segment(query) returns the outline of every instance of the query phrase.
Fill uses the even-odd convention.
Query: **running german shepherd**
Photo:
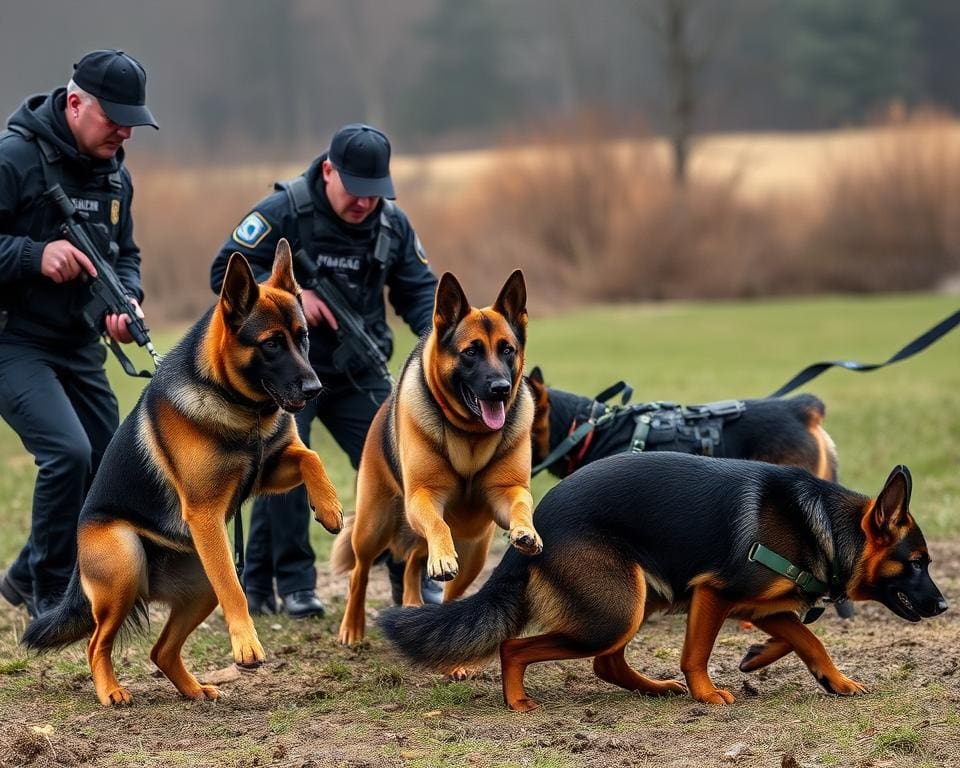
[[[448,272],[441,277],[436,293],[433,327],[407,359],[397,387],[377,412],[365,442],[358,475],[357,508],[348,549],[345,530],[336,540],[332,560],[336,571],[352,570],[347,603],[339,634],[341,644],[360,642],[365,632],[365,596],[371,563],[388,548],[396,560],[405,560],[403,604],[421,604],[420,575],[424,562],[431,578],[448,581],[443,598],[448,601],[460,596],[482,570],[496,523],[508,531],[514,547],[528,556],[540,552],[543,544],[532,522],[533,503],[530,491],[532,401],[522,379],[527,319],[525,282],[519,269],[508,278],[491,308],[472,308],[456,278]]]
[[[78,530],[78,563],[61,604],[29,625],[21,642],[39,651],[64,646],[92,633],[87,653],[98,698],[105,705],[131,703],[131,694],[116,679],[111,659],[114,640],[124,624],[142,625],[149,601],[169,604],[170,616],[151,653],[151,659],[186,698],[218,698],[217,688],[202,684],[185,668],[180,653],[185,640],[220,602],[230,635],[234,660],[241,665],[258,665],[265,657],[232,561],[225,525],[249,495],[282,492],[304,482],[317,520],[333,533],[342,527],[342,507],[318,456],[300,441],[292,415],[322,388],[307,359],[307,326],[293,273],[291,253],[286,240],[279,241],[271,278],[259,286],[241,254],[232,255],[218,302],[169,353],[108,446],[81,513]]]
[[[797,616],[821,595],[878,601],[909,622],[946,611],[947,603],[927,573],[930,560],[924,538],[909,510],[912,480],[906,467],[896,466],[877,498],[868,498],[794,467],[666,453],[620,454],[592,463],[553,488],[537,507],[536,520],[544,538],[544,553],[528,559],[509,551],[478,593],[454,603],[387,610],[379,620],[387,636],[415,664],[441,670],[480,662],[500,652],[504,699],[510,709],[526,711],[538,706],[523,689],[525,667],[539,661],[593,657],[595,675],[622,688],[654,695],[689,693],[698,701],[729,705],[735,697],[714,685],[708,674],[708,661],[720,627],[728,616],[748,619],[776,640],[743,658],[740,670],[753,671],[794,650],[826,691],[843,695],[863,694],[865,687],[841,674],[818,639]],[[678,610],[689,615],[680,665],[687,682],[649,679],[630,668],[623,650],[650,612]],[[782,559],[780,572],[760,563],[771,551]],[[537,626],[542,635],[519,637],[527,625]]]

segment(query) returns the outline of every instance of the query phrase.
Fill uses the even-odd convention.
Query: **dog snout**
[[[489,383],[487,388],[489,397],[494,398],[505,398],[509,395],[511,388],[511,381],[501,378],[492,381]]]
[[[321,382],[316,375],[302,377],[300,384],[301,391],[305,399],[311,399],[316,397],[320,392],[322,388]]]

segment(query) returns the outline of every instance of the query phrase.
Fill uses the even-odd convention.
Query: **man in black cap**
[[[297,256],[296,276],[303,286],[311,285],[311,275],[303,273],[303,262],[338,287],[357,318],[388,360],[393,348],[392,334],[386,323],[384,289],[388,288],[390,303],[418,336],[431,327],[436,280],[408,218],[392,201],[395,196],[389,168],[391,148],[386,134],[365,124],[349,124],[334,133],[328,151],[319,156],[299,178],[280,183],[243,218],[214,260],[211,271],[211,287],[219,293],[230,255],[237,250],[247,258],[258,281],[269,277],[277,241],[286,237]],[[274,580],[285,611],[293,617],[323,616],[324,608],[315,591],[314,553],[309,541],[309,506],[302,485],[287,494],[260,498],[254,503],[244,573],[245,590],[252,614],[275,613]],[[334,354],[340,344],[336,331],[341,321],[317,292],[305,286],[301,297],[309,326],[310,358],[324,389],[296,418],[301,438],[309,445],[312,420],[320,419],[357,469],[364,440],[377,408],[390,392],[390,382],[373,370],[340,370]],[[402,592],[402,564],[390,564],[396,602]],[[441,595],[438,583],[427,580],[424,599],[438,603]]]
[[[75,561],[77,520],[86,491],[109,440],[118,425],[118,406],[103,369],[107,348],[97,343],[102,331],[121,343],[131,341],[126,314],[106,316],[103,328],[91,328],[80,312],[88,291],[86,277],[97,273],[87,256],[61,236],[57,210],[44,192],[57,183],[101,232],[114,270],[130,296],[131,310],[141,317],[140,252],[133,238],[130,204],[133,190],[121,148],[137,125],[158,125],[145,105],[145,72],[137,61],[121,51],[99,50],[86,54],[75,66],[69,85],[27,99],[9,119],[7,130],[0,134],[0,416],[16,431],[38,466],[29,539],[12,565],[0,574],[0,594],[15,605],[24,604],[33,616],[54,605],[69,580]]]

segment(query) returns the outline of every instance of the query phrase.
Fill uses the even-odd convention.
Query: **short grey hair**
[[[95,97],[78,86],[73,79],[70,79],[66,87],[66,92],[68,96],[72,94],[77,94],[84,103],[88,103],[95,100]]]

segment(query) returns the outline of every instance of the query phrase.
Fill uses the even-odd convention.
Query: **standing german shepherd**
[[[219,690],[202,684],[185,668],[180,653],[187,636],[221,603],[236,663],[257,666],[265,657],[232,561],[225,525],[249,495],[282,492],[304,482],[318,521],[333,533],[342,527],[342,509],[319,457],[300,441],[292,415],[322,388],[307,359],[307,330],[287,240],[280,240],[270,280],[258,286],[244,257],[232,255],[218,302],[165,358],[135,407],[110,442],[82,510],[78,530],[78,564],[60,606],[30,624],[21,642],[40,650],[64,646],[92,633],[87,652],[97,696],[104,705],[131,703],[131,694],[116,679],[111,659],[114,640],[125,623],[142,624],[150,600],[170,604],[170,616],[151,653],[152,660],[184,696],[195,699],[217,698]]]
[[[794,650],[826,691],[844,695],[862,694],[864,687],[840,673],[817,638],[797,616],[823,593],[833,599],[877,600],[909,622],[946,611],[946,602],[929,576],[927,544],[909,509],[912,477],[904,466],[895,467],[878,497],[870,499],[796,468],[736,460],[717,460],[681,454],[620,454],[592,463],[553,488],[539,504],[535,518],[544,538],[544,553],[528,559],[509,551],[477,594],[450,604],[388,609],[379,620],[387,636],[413,663],[441,670],[482,662],[500,651],[504,698],[509,708],[524,711],[537,707],[523,687],[525,667],[539,661],[592,657],[596,676],[623,688],[655,695],[690,693],[696,700],[714,704],[731,704],[735,697],[714,685],[708,674],[708,661],[719,629],[728,616],[748,619],[775,639],[741,661],[742,671],[753,671]],[[687,611],[688,623],[680,664],[687,682],[649,679],[628,666],[623,650],[650,612]],[[770,551],[781,559],[781,572],[760,563]],[[519,638],[527,624],[537,626],[542,634]]]
[[[341,644],[360,642],[365,632],[365,596],[371,563],[388,548],[396,560],[405,560],[403,603],[408,605],[421,603],[420,576],[424,562],[431,578],[448,581],[443,598],[448,601],[460,596],[482,570],[496,523],[508,531],[514,547],[527,555],[539,553],[543,544],[532,523],[530,430],[534,406],[522,378],[527,319],[525,282],[519,269],[508,278],[491,308],[472,308],[456,278],[448,272],[441,277],[436,294],[433,327],[407,359],[396,389],[377,412],[365,442],[358,475],[357,508],[351,536],[352,553],[346,546],[345,530],[336,541],[333,562],[336,571],[352,570],[347,603],[339,634]]]

